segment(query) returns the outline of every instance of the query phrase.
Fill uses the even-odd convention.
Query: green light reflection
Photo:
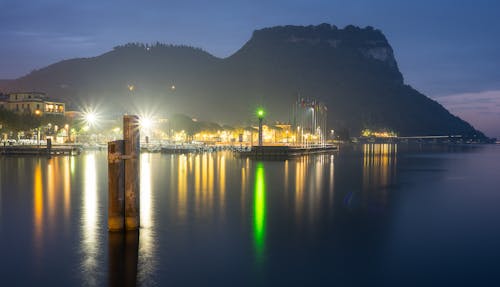
[[[254,211],[253,218],[254,244],[256,255],[258,259],[262,259],[265,247],[266,209],[266,193],[265,172],[263,163],[258,162],[256,168],[255,178],[254,193]]]

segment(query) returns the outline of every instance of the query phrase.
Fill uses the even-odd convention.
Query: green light
[[[261,118],[264,116],[264,110],[263,109],[259,109],[257,112],[258,117]]]
[[[260,162],[257,164],[255,176],[254,197],[253,224],[254,230],[254,241],[257,258],[262,258],[263,253],[264,249],[266,208],[266,201],[265,178],[265,173],[263,164]]]

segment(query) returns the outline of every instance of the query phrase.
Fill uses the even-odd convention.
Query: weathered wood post
[[[125,156],[123,157],[125,160],[125,226],[126,230],[138,230],[140,223],[139,217],[140,183],[140,169],[139,165],[140,147],[139,120],[138,116],[132,115],[125,115],[123,119],[123,133],[125,144]]]
[[[124,150],[124,140],[118,140],[108,143],[108,227],[109,231],[122,231],[124,228],[124,173],[124,163],[122,157]]]

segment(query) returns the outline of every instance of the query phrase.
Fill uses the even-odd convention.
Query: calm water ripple
[[[107,233],[107,158],[105,152],[87,152],[77,157],[0,157],[0,249],[2,256],[0,270],[1,286],[215,286],[490,286],[499,283],[500,233],[500,146],[418,146],[371,144],[343,148],[339,153],[300,157],[280,162],[240,158],[229,152],[181,155],[141,154],[141,191],[140,206],[141,228],[139,232]]]

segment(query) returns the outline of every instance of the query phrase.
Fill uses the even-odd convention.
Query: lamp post
[[[69,143],[71,139],[69,133],[70,129],[69,131],[69,125],[67,124],[65,124],[66,136],[66,143]]]
[[[257,114],[259,121],[258,138],[258,145],[261,146],[262,146],[263,142],[263,137],[262,124],[264,116],[264,111],[263,109],[259,109],[257,112]]]
[[[41,121],[40,123],[38,119],[37,122],[37,126],[36,130],[37,134],[37,143],[39,149],[40,147],[40,129]],[[41,114],[41,111],[38,109],[36,109],[35,112],[36,117],[40,118]]]

